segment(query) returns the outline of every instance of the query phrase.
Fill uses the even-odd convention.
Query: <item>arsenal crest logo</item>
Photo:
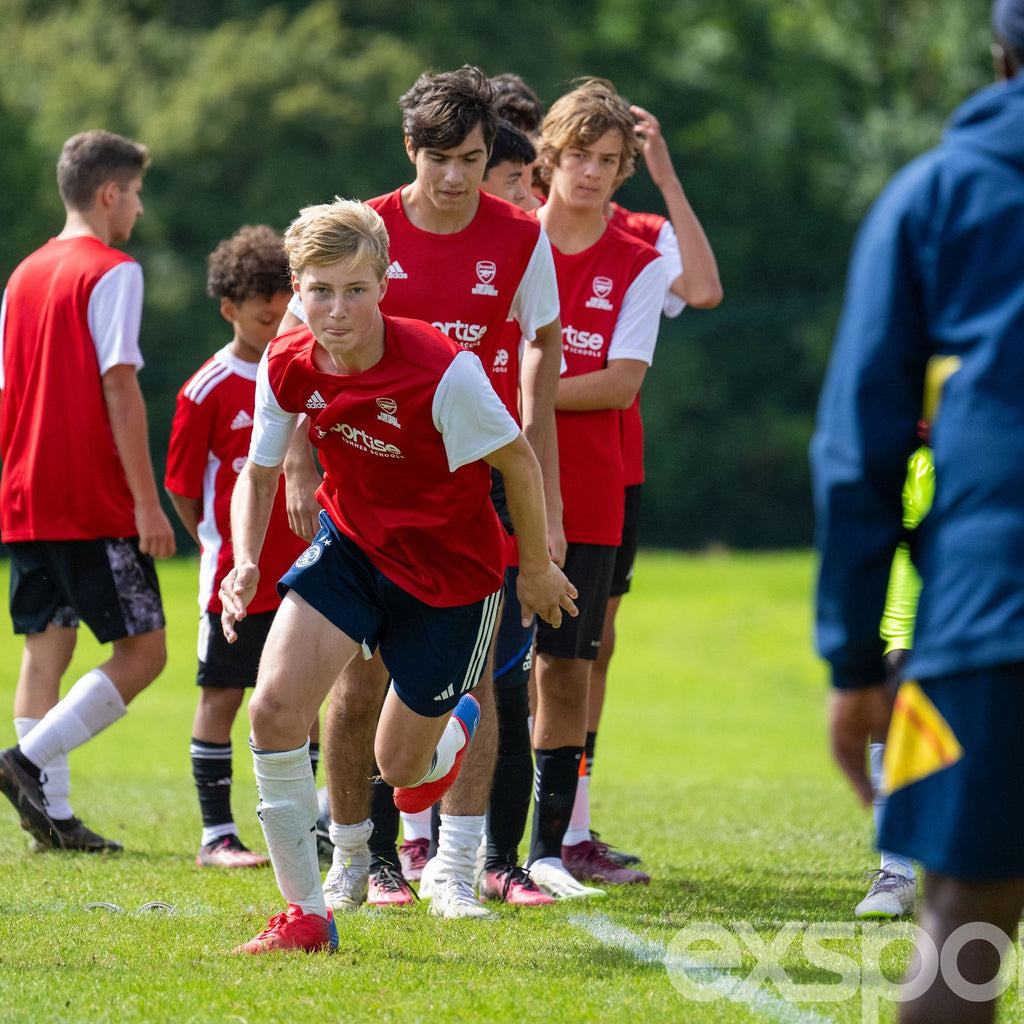
[[[599,276],[594,278],[592,283],[594,294],[600,298],[607,298],[611,291],[613,286],[612,280],[605,276]]]
[[[477,261],[476,270],[479,280],[485,284],[490,284],[494,278],[496,273],[496,266],[493,261],[485,260]]]

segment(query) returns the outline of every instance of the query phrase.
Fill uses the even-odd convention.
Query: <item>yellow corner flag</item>
[[[895,701],[884,754],[882,781],[882,792],[889,793],[909,785],[957,762],[963,755],[963,749],[949,725],[916,681],[906,681],[900,685]]]

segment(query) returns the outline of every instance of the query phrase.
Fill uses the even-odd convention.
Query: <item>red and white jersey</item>
[[[102,375],[115,365],[143,365],[138,343],[143,291],[142,270],[131,257],[90,235],[66,239],[52,239],[17,266],[7,285],[0,314],[0,457],[4,461],[0,488],[0,532],[4,541],[93,539],[137,536],[132,495],[116,448],[102,386]]]
[[[315,341],[307,326],[298,327],[271,342],[258,371],[255,419],[250,457],[257,465],[276,466],[283,460],[297,415],[304,413],[309,417],[309,439],[317,450],[325,476],[316,496],[340,531],[358,545],[384,575],[418,599],[434,607],[451,607],[476,602],[500,589],[507,558],[507,539],[490,499],[490,467],[481,459],[517,438],[520,430],[489,383],[479,359],[428,325],[406,318],[385,317],[384,355],[373,367],[355,374],[328,373],[317,368],[313,357]]]
[[[677,237],[670,221],[663,216],[651,213],[639,213],[628,210],[615,203],[611,203],[612,213],[611,220],[612,224],[655,247],[667,262],[667,284],[662,311],[669,319],[678,316],[686,306],[685,301],[671,291],[671,284],[683,271]],[[622,412],[622,439],[626,486],[641,484],[644,479],[644,438],[640,407],[640,393],[629,409]]]
[[[666,261],[666,288],[662,311],[667,318],[674,318],[680,314],[687,304],[684,300],[671,291],[671,285],[683,272],[678,239],[670,220],[659,214],[630,211],[612,201],[610,221],[616,227],[656,248]]]
[[[652,363],[665,287],[665,265],[655,249],[610,225],[599,240],[584,252],[567,256],[554,248],[560,295],[565,377],[598,371],[613,359],[636,359]],[[564,530],[568,542],[618,546],[621,541],[625,479],[622,455],[620,411],[612,408],[584,411],[556,411]]]
[[[497,393],[518,423],[519,350],[504,341],[504,325],[511,315],[519,322],[522,336],[532,341],[538,328],[554,321],[559,316],[558,292],[550,244],[538,221],[502,199],[480,192],[478,213],[465,229],[449,235],[420,230],[409,221],[402,204],[401,189],[367,201],[383,218],[390,238],[390,264],[387,271],[388,287],[380,308],[387,315],[424,320],[479,357]],[[304,320],[297,295],[288,308]]]
[[[167,490],[187,498],[203,500],[203,515],[197,529],[201,545],[198,599],[201,611],[219,614],[222,608],[218,593],[219,584],[234,565],[230,531],[230,502],[235,483],[247,459],[251,440],[255,402],[257,364],[239,359],[226,347],[212,356],[183,386],[177,396],[164,483]],[[247,610],[254,613],[276,610],[280,601],[275,587],[278,579],[306,547],[306,542],[292,532],[288,524],[284,486],[280,486],[275,500],[261,557],[261,574],[257,591]]]

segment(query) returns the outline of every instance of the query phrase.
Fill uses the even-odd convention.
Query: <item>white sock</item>
[[[437,878],[458,878],[475,885],[476,857],[483,835],[485,819],[485,815],[449,815],[441,813],[437,858]]]
[[[40,780],[47,810],[51,817],[57,820],[66,820],[74,815],[69,802],[70,790],[70,772],[67,754],[60,754],[47,764],[42,766]],[[18,717],[14,719],[16,735],[20,742],[42,719]]]
[[[206,846],[215,841],[229,835],[233,835],[237,836],[238,832],[236,824],[232,821],[214,826],[204,826],[201,833],[200,846]]]
[[[590,840],[589,784],[591,776],[584,774],[578,778],[576,794],[570,818],[562,844],[569,847]]]
[[[340,859],[340,863],[347,864],[353,856],[362,853],[368,853],[368,840],[373,831],[373,820],[367,819],[362,822],[355,824],[339,824],[331,821],[329,827],[329,836],[334,847],[334,857],[336,862]]]
[[[466,744],[466,735],[460,722],[453,717],[448,721],[439,741],[432,760],[430,768],[424,777],[414,785],[420,785],[442,779],[450,771],[454,764],[456,755]]]
[[[410,814],[405,812],[401,814],[403,838],[407,842],[424,839],[430,840],[432,836],[432,808],[428,808],[420,812]]]
[[[40,722],[18,745],[25,757],[42,770],[60,755],[68,753],[99,733],[126,713],[126,707],[120,694],[110,679],[99,669],[93,669],[77,680],[62,700],[50,710]]]
[[[873,803],[873,813],[877,835],[880,829],[887,798],[880,791],[885,743],[870,743],[869,748],[869,761],[871,782],[875,792]],[[898,854],[882,849],[880,853],[880,867],[887,872],[901,875],[906,878],[914,879],[915,875],[914,867],[910,859]]]
[[[304,912],[326,917],[326,906],[322,892],[314,829],[317,817],[316,790],[308,754],[308,740],[300,748],[278,752],[262,751],[252,747],[254,768],[260,801],[257,809],[279,889],[287,902],[301,907]]]

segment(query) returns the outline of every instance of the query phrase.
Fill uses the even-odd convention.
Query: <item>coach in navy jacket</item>
[[[812,452],[818,547],[822,557],[818,599],[818,641],[838,687],[864,686],[883,679],[879,625],[892,556],[901,531],[901,493],[908,455],[917,445],[926,367],[935,356],[956,356],[960,364],[942,389],[941,411],[931,429],[937,480],[934,507],[915,537],[914,559],[924,579],[909,675],[925,676],[1024,659],[1024,76],[991,87],[970,98],[954,115],[940,145],[899,172],[878,200],[859,233],[849,273],[846,299],[821,401]]]
[[[817,641],[833,675],[832,743],[835,756],[863,799],[872,797],[864,759],[868,732],[884,729],[888,714],[879,628],[892,558],[902,530],[901,491],[929,386],[940,404],[931,429],[936,481],[934,504],[912,541],[913,558],[923,578],[916,633],[907,675],[918,680],[962,679],[979,705],[992,704],[977,675],[1004,673],[992,693],[1024,693],[1024,306],[1024,77],[1018,75],[1024,50],[1024,0],[997,0],[993,13],[997,70],[1007,79],[972,96],[952,116],[940,144],[897,174],[874,205],[858,234],[849,271],[846,298],[821,399],[811,452],[820,570],[817,598]],[[937,948],[960,923],[981,921],[1011,931],[1024,905],[1024,784],[1007,790],[999,871],[987,868],[977,847],[970,851],[970,868],[959,872],[933,852],[930,840],[903,851],[882,835],[883,846],[922,859],[929,874],[920,924]],[[902,1004],[901,1020],[963,1020],[965,1006],[941,975],[921,999]],[[1008,706],[1018,736],[1013,771],[992,767],[993,780],[1024,776],[1024,721]],[[950,719],[967,753],[961,761],[990,764],[989,739],[970,745],[967,728]],[[991,814],[981,810],[958,831],[984,836]],[[934,811],[941,818],[950,806],[976,802],[947,796]],[[985,788],[976,775],[964,794]],[[985,971],[968,956],[963,969]],[[936,773],[951,778],[964,765]]]

